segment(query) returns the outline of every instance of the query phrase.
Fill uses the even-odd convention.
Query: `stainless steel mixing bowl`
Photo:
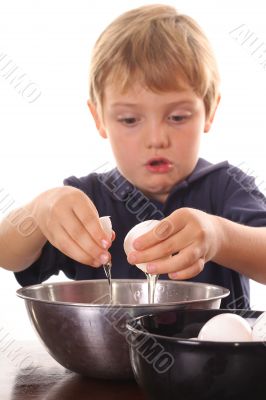
[[[193,308],[202,309],[219,308],[221,299],[229,295],[229,290],[218,286],[208,284],[159,280],[156,287],[155,304],[148,304],[148,289],[146,280],[113,280],[113,301],[110,305],[109,290],[107,280],[93,280],[89,281],[76,281],[42,284],[22,288],[17,291],[18,296],[24,299],[29,316],[42,341],[53,358],[65,367],[75,372],[92,377],[107,379],[123,379],[134,378],[130,363],[128,343],[125,338],[126,328],[126,322],[133,317],[151,313],[155,314],[162,311]]]

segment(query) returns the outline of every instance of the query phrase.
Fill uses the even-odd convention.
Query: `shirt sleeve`
[[[266,226],[266,199],[263,193],[260,191],[255,182],[255,178],[246,174],[240,169],[237,167],[231,166],[226,171],[226,177],[223,184],[224,188],[223,193],[220,197],[219,201],[220,215],[225,218],[244,225],[256,227],[261,227]]]
[[[62,270],[68,278],[73,279],[75,278],[74,260],[73,260],[66,256],[53,246],[47,241],[42,250],[41,256],[29,267],[23,271],[17,272],[15,274],[16,279],[21,286],[26,286],[40,283],[46,280],[53,275],[58,275],[59,271]]]

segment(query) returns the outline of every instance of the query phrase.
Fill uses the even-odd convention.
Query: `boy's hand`
[[[75,260],[84,264],[96,267],[106,263],[110,260],[110,253],[106,250],[110,247],[111,243],[106,234],[101,227],[97,210],[93,203],[85,193],[78,189],[68,186],[56,188],[46,191],[33,200],[34,215],[41,231],[48,241],[65,254]],[[114,232],[112,239],[114,239]]]
[[[170,278],[175,279],[188,279],[200,273],[204,267],[204,263],[208,261],[214,257],[218,248],[218,235],[216,227],[216,217],[195,209],[183,208],[173,212],[171,215],[164,219],[151,231],[136,239],[133,244],[136,250],[128,254],[128,261],[132,264],[148,262],[147,268],[147,272],[154,274],[159,274],[168,273]],[[165,257],[167,257],[163,260],[159,260]]]

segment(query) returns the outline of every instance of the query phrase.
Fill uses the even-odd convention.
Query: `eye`
[[[188,118],[188,115],[172,115],[168,117],[170,118],[169,119],[174,122],[182,122]]]
[[[136,124],[138,120],[136,119],[138,118],[132,117],[127,117],[125,118],[119,118],[118,121],[121,122],[126,125],[130,126]]]

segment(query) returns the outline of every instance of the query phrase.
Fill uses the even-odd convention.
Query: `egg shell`
[[[252,341],[252,331],[250,326],[246,320],[240,316],[232,313],[224,313],[216,316],[210,319],[201,329],[198,336],[198,340],[210,341],[229,342],[233,342]]]
[[[103,229],[108,236],[111,241],[112,235],[112,225],[111,221],[110,216],[104,216],[99,218],[100,219],[100,223]]]
[[[126,254],[128,255],[131,251],[135,250],[133,246],[133,241],[138,237],[149,231],[151,231],[154,227],[160,223],[160,221],[158,220],[148,220],[140,223],[134,226],[127,234],[124,240],[124,249]],[[148,263],[141,263],[135,265],[144,272],[147,273],[146,267]]]
[[[266,341],[266,312],[265,312],[261,314],[259,318],[257,318],[253,326],[252,335],[253,341]]]

